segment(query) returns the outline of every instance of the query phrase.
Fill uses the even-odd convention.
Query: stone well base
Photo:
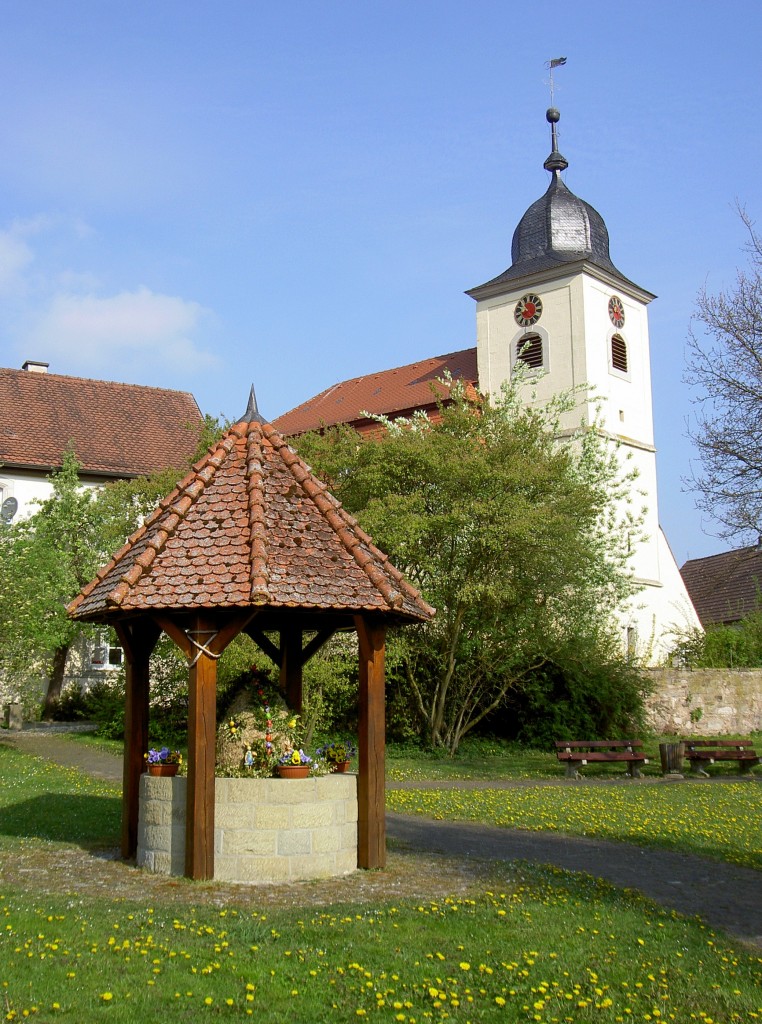
[[[216,795],[214,841],[215,881],[259,883],[325,878],[347,874],[357,868],[357,776],[353,774],[334,774],[305,780],[216,778]],[[187,778],[164,778],[141,775],[137,865],[165,875],[184,875]]]

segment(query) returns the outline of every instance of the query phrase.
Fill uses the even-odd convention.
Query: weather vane
[[[553,106],[554,96],[554,87],[553,70],[558,67],[565,65],[567,61],[567,57],[559,57],[546,62],[546,66],[549,70],[550,74],[550,101],[551,107]]]

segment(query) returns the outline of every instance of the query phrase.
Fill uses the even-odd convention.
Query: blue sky
[[[659,449],[660,517],[678,562],[724,549],[681,485],[694,453],[685,435],[692,397],[683,380],[685,341],[697,291],[731,286],[743,257],[744,230],[733,207],[737,198],[762,220],[758,180],[762,149],[756,122],[762,6],[755,2],[638,4],[428,0],[281,2],[139,0],[0,0],[4,44],[0,73],[0,365],[18,367],[28,358],[48,361],[52,371],[190,390],[204,412],[234,418],[242,414],[253,381],[263,413],[271,419],[336,381],[475,344],[474,302],[462,293],[508,267],[512,232],[522,213],[546,188],[548,59],[567,56],[555,79],[561,150],[570,162],[565,183],[602,213],[609,229],[612,259],[625,275],[659,296],[650,308],[656,437]]]

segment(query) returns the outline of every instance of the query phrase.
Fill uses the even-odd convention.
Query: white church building
[[[526,385],[541,403],[559,392],[580,389],[581,401],[562,424],[564,434],[596,419],[629,467],[638,469],[633,504],[644,511],[643,538],[632,543],[631,570],[639,592],[617,613],[624,647],[650,665],[665,661],[674,645],[675,632],[701,626],[659,522],[650,365],[648,306],[655,296],[625,277],[610,260],[608,230],[598,211],[569,191],[561,176],[568,164],[557,147],[558,110],[551,108],[546,115],[551,127],[552,149],[543,166],[552,176],[546,192],[523,214],[513,235],[510,267],[498,276],[466,292],[476,301],[476,347],[338,383],[277,419],[274,424],[286,436],[345,422],[364,432],[374,425],[363,413],[407,416],[417,408],[430,409],[434,406],[429,384],[447,372],[472,384],[482,395],[497,395],[519,361],[525,365]]]

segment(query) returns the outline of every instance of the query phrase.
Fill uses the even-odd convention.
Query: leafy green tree
[[[0,543],[0,661],[5,672],[15,679],[29,679],[29,671],[38,665],[49,681],[42,715],[49,716],[53,702],[60,696],[68,652],[84,628],[68,619],[65,605],[93,576],[98,566],[101,552],[93,491],[80,488],[77,459],[71,449],[64,456],[61,470],[52,476],[52,493],[32,516],[4,529]]]
[[[639,518],[623,511],[633,479],[620,471],[616,452],[594,426],[564,443],[557,442],[559,417],[576,402],[573,394],[560,396],[543,408],[523,404],[515,382],[493,403],[470,400],[462,386],[453,385],[453,404],[440,407],[437,423],[418,416],[411,421],[383,422],[384,431],[364,439],[345,427],[299,438],[299,451],[374,539],[438,611],[433,623],[405,628],[388,645],[389,676],[403,687],[426,742],[455,751],[463,737],[490,717],[526,676],[548,662],[573,637],[610,635],[610,613],[634,591],[627,568],[629,542],[639,536]]]
[[[61,470],[51,476],[52,493],[29,518],[2,528],[0,535],[0,669],[26,696],[25,703],[31,707],[42,678],[49,680],[43,703],[43,718],[50,718],[60,696],[69,652],[80,637],[94,635],[92,627],[69,620],[65,606],[123,544],[161,499],[172,489],[183,470],[167,470],[146,478],[117,481],[96,490],[80,485],[79,465],[72,449],[64,457]],[[207,423],[211,437],[214,425]]]

